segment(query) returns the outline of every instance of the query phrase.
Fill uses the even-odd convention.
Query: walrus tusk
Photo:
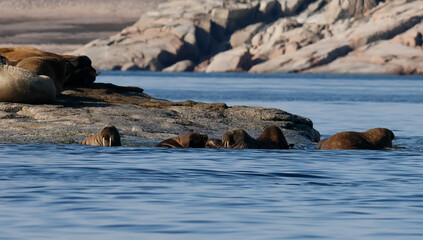
[[[106,141],[105,137],[102,138],[103,144],[103,146],[111,147],[112,145],[112,140],[109,136],[108,145],[106,145]]]

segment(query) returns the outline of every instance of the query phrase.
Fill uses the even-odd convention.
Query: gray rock
[[[320,135],[313,127],[311,120],[300,116],[288,113],[278,109],[257,107],[235,106],[229,107],[222,103],[205,103],[188,101],[182,102],[172,102],[153,98],[143,93],[141,89],[134,87],[121,87],[109,84],[102,84],[96,83],[90,88],[71,89],[63,92],[55,105],[38,105],[7,103],[0,103],[0,123],[4,129],[0,132],[0,143],[32,143],[75,144],[97,132],[105,125],[112,124],[118,128],[122,138],[122,146],[151,146],[152,143],[191,131],[195,131],[216,138],[221,138],[225,131],[242,128],[255,137],[259,135],[264,128],[274,125],[280,127],[286,136],[289,143],[300,144],[308,144],[319,141]]]

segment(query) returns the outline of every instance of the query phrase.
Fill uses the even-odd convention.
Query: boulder
[[[251,68],[249,72],[256,73],[285,72],[302,72],[314,67],[330,63],[334,60],[339,57],[344,56],[353,49],[348,44],[342,41],[330,39],[328,40],[323,40],[311,45],[302,48],[296,52],[284,55],[277,57],[256,65]]]
[[[248,48],[244,46],[241,46],[216,55],[206,69],[205,72],[225,72],[236,71],[236,72],[248,70],[252,64],[251,54],[249,52]]]
[[[258,1],[253,1],[249,3],[239,3],[232,5],[224,6],[220,8],[214,8],[211,12],[211,19],[218,27],[222,29],[224,34],[230,34],[237,30],[242,28],[255,22],[256,22],[258,10],[260,5]]]
[[[257,34],[257,32],[265,25],[262,23],[257,23],[247,26],[247,27],[237,31],[233,34],[231,35],[230,42],[232,48],[235,48],[242,45],[249,44],[251,43],[251,40],[253,36]]]
[[[389,4],[372,14],[367,22],[355,28],[348,34],[348,38],[353,41],[355,46],[359,47],[379,40],[387,40],[392,38],[399,34],[405,32],[414,26],[420,23],[423,18],[423,5],[418,1],[395,1],[395,3]]]
[[[364,74],[421,74],[423,69],[423,51],[416,51],[415,48],[398,43],[389,41],[380,41],[362,47],[344,57],[337,59],[329,64],[312,69],[306,72],[349,74],[355,73]]]
[[[184,72],[191,71],[193,70],[195,66],[194,62],[193,62],[189,60],[182,60],[184,61],[180,61],[164,69],[163,68],[163,72]]]
[[[279,0],[279,3],[281,7],[281,11],[284,16],[289,16],[293,15],[298,14],[298,11],[304,8],[309,4],[312,2],[308,0]]]
[[[292,19],[285,19],[285,18],[277,21],[271,25],[261,29],[251,40],[251,52],[254,59],[258,58],[267,60],[285,54],[289,52],[293,52],[293,48],[298,49],[321,40],[323,35],[326,31],[325,26],[316,24],[301,24]],[[288,52],[285,49],[289,46]]]
[[[180,21],[143,29],[136,23],[133,27],[124,29],[121,33],[111,37],[107,40],[96,40],[77,50],[73,54],[84,55],[91,57],[95,66],[100,69],[112,70],[143,70],[158,71],[181,60],[186,60],[197,61],[200,55],[200,51],[197,45],[196,37],[196,33],[198,29],[193,23]]]

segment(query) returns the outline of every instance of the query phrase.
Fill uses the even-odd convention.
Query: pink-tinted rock
[[[251,67],[252,63],[252,59],[248,49],[244,46],[242,46],[237,48],[226,51],[215,56],[209,65],[204,72],[215,72],[246,71]]]

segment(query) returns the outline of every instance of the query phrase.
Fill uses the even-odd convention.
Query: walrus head
[[[223,148],[232,149],[240,149],[257,148],[257,143],[255,139],[253,138],[246,132],[242,129],[238,129],[236,130],[232,130],[227,132],[223,135],[222,140]]]
[[[210,138],[212,139],[208,139],[206,143],[206,147],[209,148],[218,149],[223,148],[223,144],[221,140],[220,139]]]
[[[108,147],[117,146],[121,146],[120,134],[119,133],[116,127],[115,127],[111,125],[105,125],[107,126],[103,127],[101,131],[88,138],[81,142],[81,144],[87,145],[98,146],[104,146]]]
[[[394,133],[390,130],[385,128],[374,128],[363,132],[363,134],[367,140],[374,145],[374,149],[378,149],[391,148],[392,146],[392,141],[395,137]]]
[[[102,140],[102,146],[109,146],[107,147],[116,146],[121,146],[120,134],[119,133],[116,127],[115,127],[111,125],[106,125],[108,126],[103,127],[99,134]]]
[[[187,148],[204,148],[208,139],[208,137],[207,135],[203,135],[195,132],[190,132],[177,137],[176,137],[178,142],[182,147]]]
[[[290,148],[285,137],[280,128],[276,127],[277,126],[273,126],[265,129],[262,133],[256,140],[260,141],[263,148],[287,149]]]
[[[68,62],[72,69],[71,74],[68,80],[65,84],[65,86],[80,87],[85,87],[91,85],[96,79],[96,77],[101,73],[97,73],[95,69],[92,67],[92,63],[89,57],[85,56],[62,55],[66,62]]]

